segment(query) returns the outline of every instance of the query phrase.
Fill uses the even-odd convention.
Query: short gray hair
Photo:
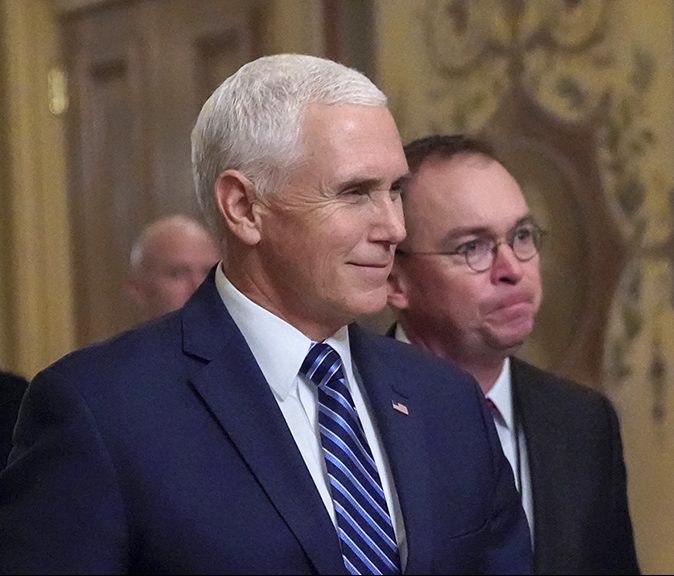
[[[212,227],[217,228],[218,221],[214,195],[215,184],[220,174],[227,169],[239,170],[254,183],[258,198],[270,197],[282,186],[288,173],[301,158],[299,143],[305,109],[311,103],[387,106],[387,98],[367,77],[358,71],[333,61],[313,56],[296,54],[278,54],[259,58],[244,65],[217,88],[203,106],[192,132],[192,168],[197,197],[206,219]]]

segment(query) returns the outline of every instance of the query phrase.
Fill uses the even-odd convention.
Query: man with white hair
[[[330,60],[304,55],[266,56],[243,66],[214,92],[202,109],[192,134],[193,166],[199,202],[222,239],[223,259],[181,310],[108,341],[71,354],[41,372],[31,384],[16,431],[16,447],[0,480],[0,567],[11,573],[443,574],[528,573],[531,560],[529,533],[511,473],[482,393],[469,375],[408,345],[358,327],[352,321],[383,309],[396,245],[406,237],[399,189],[408,172],[400,137],[383,93],[361,73]]]

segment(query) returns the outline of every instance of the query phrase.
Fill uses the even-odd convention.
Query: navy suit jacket
[[[0,469],[4,466],[12,445],[12,435],[20,404],[28,383],[24,378],[7,372],[0,372]]]
[[[511,358],[513,398],[526,438],[532,485],[534,513],[534,572],[541,574],[639,574],[627,499],[626,476],[618,418],[608,399],[598,392],[543,371],[515,358]]]
[[[0,476],[0,571],[7,573],[259,573],[330,574],[345,573],[336,532],[272,393],[244,339],[220,299],[211,274],[183,309],[158,321],[67,356],[38,374],[30,385],[20,413],[8,466]],[[409,550],[406,573],[525,573],[530,570],[531,556],[527,524],[496,431],[477,384],[465,373],[413,348],[354,326],[350,327],[351,354],[360,374],[389,459],[405,523]],[[393,401],[407,405],[408,416],[392,408]]]

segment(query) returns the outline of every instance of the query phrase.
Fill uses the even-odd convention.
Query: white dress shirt
[[[322,449],[318,424],[318,392],[315,384],[298,372],[311,344],[311,340],[293,326],[251,301],[231,284],[218,264],[215,279],[217,289],[230,314],[242,333],[271,389],[335,527],[337,523]],[[347,385],[350,391],[368,443],[379,472],[397,540],[402,568],[406,567],[407,549],[403,519],[389,464],[377,429],[370,415],[369,405],[356,369],[351,359],[348,331],[346,325],[325,340],[340,356]]]
[[[485,396],[494,403],[500,414],[493,418],[503,451],[510,464],[513,471],[516,487],[521,495],[522,503],[528,522],[533,547],[534,527],[533,502],[530,472],[524,430],[517,424],[512,399],[512,387],[510,365],[510,359],[506,358],[500,374],[495,383]],[[396,323],[395,338],[401,342],[411,343],[400,323]]]

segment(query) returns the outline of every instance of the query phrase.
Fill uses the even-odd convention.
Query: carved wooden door
[[[69,185],[74,257],[75,311],[79,346],[113,334],[134,324],[136,317],[122,290],[132,241],[146,222],[163,214],[178,212],[198,215],[190,168],[190,130],[205,99],[220,82],[243,63],[266,52],[264,26],[274,2],[226,0],[139,0],[122,2],[92,2],[84,9],[68,11],[62,19],[63,41],[70,85],[69,135]]]

